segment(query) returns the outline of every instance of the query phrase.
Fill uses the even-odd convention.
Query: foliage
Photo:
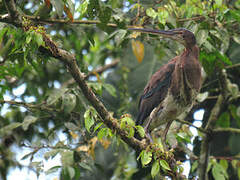
[[[13,146],[23,149],[27,148],[30,152],[21,155],[22,159],[29,160],[29,169],[33,169],[38,176],[42,173],[49,174],[60,171],[61,179],[123,179],[134,179],[139,172],[143,176],[144,169],[138,166],[139,161],[145,167],[151,167],[145,179],[164,177],[171,171],[181,173],[184,167],[181,162],[189,161],[191,165],[190,178],[196,177],[199,165],[195,158],[200,156],[200,146],[204,132],[197,131],[197,136],[192,134],[189,126],[179,123],[168,133],[167,143],[174,149],[165,153],[157,135],[154,140],[159,151],[154,153],[150,146],[145,150],[135,153],[118,135],[115,131],[106,126],[101,118],[79,89],[78,85],[74,83],[66,67],[61,62],[42,51],[42,47],[48,48],[43,37],[49,37],[60,47],[75,55],[80,70],[87,75],[86,80],[88,85],[118,121],[121,129],[125,129],[132,138],[137,131],[141,138],[145,136],[143,128],[134,124],[139,97],[148,79],[159,67],[173,57],[181,53],[183,47],[179,44],[168,39],[157,39],[159,37],[128,32],[126,28],[130,25],[140,27],[144,26],[159,29],[169,29],[183,27],[193,31],[196,36],[200,51],[200,60],[207,76],[203,85],[199,102],[187,116],[187,120],[191,123],[196,122],[192,115],[200,109],[204,109],[205,113],[202,122],[202,129],[206,125],[218,95],[223,91],[218,82],[220,70],[226,69],[227,75],[227,93],[228,99],[218,116],[215,128],[240,128],[240,103],[239,99],[240,55],[240,0],[220,1],[191,0],[163,1],[111,0],[107,1],[91,0],[72,1],[68,0],[42,1],[15,1],[18,11],[26,15],[22,20],[23,29],[3,20],[7,10],[4,1],[0,1],[0,108],[1,112],[0,131],[0,178],[6,179],[11,167],[24,167],[15,157],[20,155],[15,152]],[[213,134],[210,158],[207,172],[210,179],[240,179],[239,142],[239,133],[232,134],[231,130]],[[43,161],[60,156],[61,164],[53,167],[45,171]],[[112,63],[117,59],[121,59],[118,65],[102,72],[96,70]],[[193,147],[194,158],[186,150],[187,144]],[[177,163],[176,170],[166,158],[173,158]],[[67,139],[62,140],[59,136],[62,132]],[[136,157],[139,153],[138,162]]]

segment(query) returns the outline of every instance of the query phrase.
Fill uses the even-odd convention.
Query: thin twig
[[[201,132],[203,133],[207,133],[207,131],[204,131],[206,130],[200,127],[198,127],[189,122],[184,120],[177,119],[175,120],[183,124],[186,124],[195,128]]]
[[[95,70],[90,71],[87,75],[84,76],[85,80],[86,80],[91,76],[95,76],[96,74],[100,74],[111,68],[115,67],[120,61],[121,60],[117,59],[112,62],[104,66],[100,67]],[[69,81],[64,82],[62,86],[66,87],[67,86],[74,83],[75,81],[73,78],[71,79],[67,80]]]
[[[234,133],[240,133],[240,129],[234,128],[216,128],[212,130],[214,131],[212,132],[217,133],[227,132]]]

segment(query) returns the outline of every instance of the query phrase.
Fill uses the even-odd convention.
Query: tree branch
[[[13,25],[14,24],[16,26],[21,26],[21,23],[18,23],[21,21],[21,17],[22,17],[17,10],[15,3],[15,1],[13,0],[3,0],[3,2],[9,14],[9,16],[3,15],[4,16],[0,18],[1,21],[3,17],[4,20],[7,20],[9,23],[9,19],[8,21],[7,18],[10,19],[11,19]]]
[[[177,119],[175,120],[183,124],[186,124],[195,128],[201,132],[204,133],[208,133],[205,131],[206,130],[200,127],[198,127],[189,122],[184,120]]]
[[[212,132],[217,133],[227,132],[234,133],[240,133],[240,129],[234,128],[216,128],[212,130],[214,131]]]
[[[43,104],[34,104],[30,103],[20,102],[9,100],[10,101],[4,100],[0,100],[0,104],[7,104],[15,106],[20,106],[25,108],[31,111],[32,110],[34,109],[42,111],[49,112],[54,113],[52,112],[58,113],[62,111],[60,110],[46,106]]]
[[[204,129],[206,130],[204,131],[210,132],[206,134],[205,134],[202,140],[201,147],[201,149],[199,159],[198,173],[199,177],[200,180],[206,180],[208,179],[207,172],[208,162],[209,158],[209,154],[210,146],[209,146],[211,139],[211,132],[213,128],[218,117],[218,115],[221,109],[224,99],[222,95],[219,95],[216,103],[212,110],[206,126]]]

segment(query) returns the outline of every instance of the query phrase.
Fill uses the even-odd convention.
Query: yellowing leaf
[[[105,149],[107,149],[111,143],[111,142],[107,140],[101,139],[100,142],[104,148]]]
[[[79,153],[80,151],[87,152],[89,150],[89,146],[85,145],[81,145],[83,146],[80,146],[76,149]]]
[[[45,0],[45,2],[48,8],[52,7],[51,6],[51,4],[50,0]]]
[[[95,71],[93,71],[93,73],[96,77],[99,83],[101,82],[101,80],[99,74]]]
[[[70,135],[74,138],[72,139],[77,139],[78,137],[79,136],[75,133],[71,131],[70,130]]]
[[[143,59],[144,55],[144,44],[137,40],[132,40],[132,48],[133,52],[139,63],[141,63]]]
[[[133,31],[135,32],[131,33],[130,38],[132,38],[136,39],[137,37],[141,35],[141,32]]]
[[[93,159],[95,159],[95,149],[96,143],[98,139],[96,136],[94,137],[90,140],[90,147],[88,151],[88,154],[92,156]]]

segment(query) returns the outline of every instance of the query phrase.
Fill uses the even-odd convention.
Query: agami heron
[[[166,127],[163,134],[164,140],[166,139],[166,135],[169,127],[174,119],[178,118],[181,114],[189,111],[192,107],[194,101],[196,97],[200,90],[202,81],[201,76],[201,66],[199,62],[199,49],[196,43],[196,39],[193,33],[187,29],[181,28],[169,30],[158,30],[135,28],[129,28],[129,30],[152,34],[160,35],[164,37],[170,38],[179,42],[185,46],[185,48],[181,55],[177,56],[172,59],[166,64],[161,67],[158,71],[154,73],[145,87],[142,95],[139,102],[139,110],[136,122],[137,125],[143,125],[147,136],[151,139],[150,132],[155,128],[165,123],[167,123]]]

